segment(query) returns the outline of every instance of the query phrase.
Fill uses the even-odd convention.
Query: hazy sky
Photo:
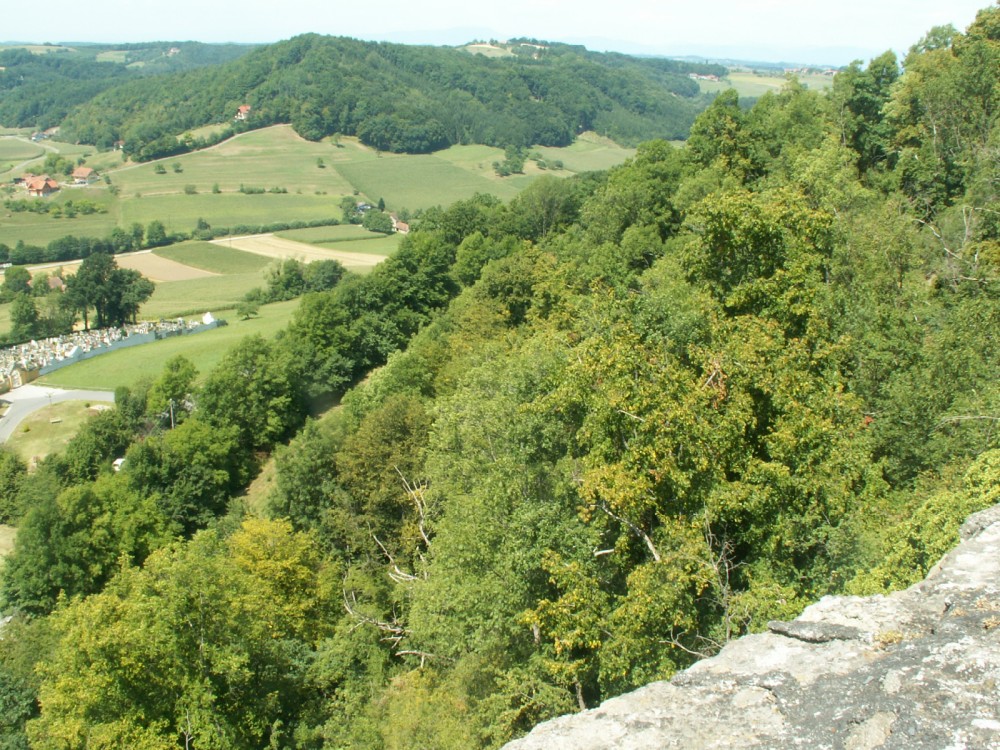
[[[309,32],[413,43],[458,44],[476,37],[504,39],[517,36],[585,44],[591,48],[674,55],[697,54],[843,64],[856,57],[866,59],[889,48],[903,52],[933,26],[951,23],[962,31],[991,0],[673,0],[631,0],[627,3],[590,0],[504,0],[482,3],[471,0],[383,0],[353,3],[335,0],[63,0],[32,3],[9,0],[0,15],[0,41],[135,41],[170,40],[270,42]]]

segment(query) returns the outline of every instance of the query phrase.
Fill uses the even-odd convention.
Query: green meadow
[[[397,234],[392,234],[375,240],[363,239],[329,242],[311,243],[330,250],[342,252],[361,253],[382,256],[388,256],[393,254],[403,239],[403,235]],[[362,273],[370,272],[371,268],[365,271],[357,268],[356,272]]]
[[[700,80],[698,82],[702,92],[712,93],[726,90],[731,88],[736,90],[740,97],[757,98],[768,92],[778,92],[788,82],[789,77],[780,71],[769,73],[754,71],[731,71],[719,82]],[[796,76],[800,83],[810,90],[820,91],[832,86],[832,76],[827,76],[820,74],[804,74]]]
[[[260,307],[259,316],[242,322],[234,315],[224,316],[229,325],[199,334],[171,337],[141,347],[142,356],[137,356],[138,349],[126,349],[93,358],[54,372],[41,379],[40,384],[69,388],[81,388],[111,390],[119,386],[131,386],[145,378],[155,378],[161,373],[166,361],[181,353],[193,362],[202,376],[211,371],[231,347],[247,336],[257,334],[270,338],[287,326],[298,303],[298,299]]]
[[[230,275],[260,273],[271,261],[264,256],[235,249],[222,244],[215,244],[207,242],[190,241],[163,248],[159,248],[154,251],[155,255],[189,266],[214,273]]]
[[[0,162],[16,161],[20,162],[44,156],[45,150],[37,144],[20,138],[10,137],[2,137],[0,140]]]
[[[213,226],[233,227],[242,224],[256,225],[262,223],[304,221],[322,218],[337,219],[341,214],[337,197],[288,194],[251,194],[233,193],[187,195],[183,194],[144,195],[140,198],[126,198],[118,204],[118,225],[127,227],[136,222],[146,225],[155,220],[162,222],[168,232],[188,232],[195,229],[199,219],[203,219]]]
[[[383,198],[389,210],[414,210],[449,204],[470,197],[476,193],[491,193],[505,200],[513,197],[520,191],[511,181],[484,176],[479,169],[471,170],[437,154],[416,155],[383,154],[379,156],[335,163],[337,170],[363,194],[373,201]]]
[[[562,161],[564,170],[548,170],[552,174],[559,175],[609,169],[623,162],[635,154],[635,150],[619,146],[609,139],[591,132],[580,135],[574,143],[567,147],[561,148],[537,147],[532,151],[538,151],[548,163]]]
[[[378,240],[386,235],[371,232],[358,225],[350,224],[337,225],[290,230],[275,233],[280,237],[310,244],[323,244],[341,242],[353,240]]]
[[[61,453],[83,424],[93,414],[84,401],[67,401],[42,408],[25,418],[5,443],[8,448],[12,450],[27,464],[36,458],[40,459],[52,453]]]
[[[337,225],[338,226],[308,228],[278,232],[276,236],[287,239],[310,244],[336,251],[388,256],[393,254],[402,240],[404,235],[396,234],[387,235],[368,231],[356,225]]]
[[[584,134],[568,148],[534,148],[547,162],[562,161],[563,169],[540,170],[532,160],[527,162],[524,174],[500,179],[491,165],[504,157],[500,149],[476,145],[456,146],[428,156],[379,153],[348,137],[311,142],[301,138],[287,124],[246,132],[210,148],[150,163],[123,165],[121,152],[94,153],[94,148],[48,141],[38,145],[12,139],[0,139],[11,157],[25,155],[40,165],[46,149],[74,159],[82,157],[112,183],[114,195],[103,180],[87,188],[66,188],[47,200],[62,201],[84,197],[106,203],[109,213],[60,220],[45,215],[0,211],[0,242],[12,246],[19,241],[40,246],[65,235],[106,237],[115,226],[126,228],[135,223],[163,222],[168,232],[190,232],[201,218],[216,227],[339,218],[341,198],[348,196],[375,202],[383,198],[389,211],[418,210],[489,192],[507,201],[543,173],[561,176],[615,166],[635,152],[592,134]],[[0,151],[0,168],[15,161]],[[217,125],[191,132],[198,136],[223,126]],[[251,194],[240,192],[240,187],[274,192]]]
[[[99,62],[105,62],[123,64],[127,62],[128,52],[125,50],[109,50],[98,53],[95,59]]]
[[[241,185],[266,189],[282,188],[293,194],[308,194],[325,193],[335,196],[350,194],[353,188],[337,172],[326,165],[336,149],[327,143],[314,143],[301,138],[288,126],[277,126],[247,132],[207,149],[138,165],[131,165],[113,171],[111,175],[126,200],[137,192],[144,194],[183,193],[185,186],[193,184],[199,193],[210,193],[214,185],[225,193],[237,192]],[[165,170],[161,175],[156,172],[158,166]],[[318,159],[323,159],[324,167],[318,166]]]
[[[53,240],[69,235],[84,237],[107,237],[117,224],[114,214],[94,214],[72,218],[52,218],[47,215],[27,212],[14,213],[0,207],[0,243],[13,247],[19,240],[28,244],[45,246]],[[50,200],[62,200],[67,196],[60,196]],[[84,197],[79,194],[74,194],[72,198]]]
[[[179,281],[157,282],[153,296],[140,308],[139,317],[146,320],[164,319],[182,316],[199,315],[207,311],[230,310],[249,290],[264,285],[263,273],[257,272],[223,275]]]

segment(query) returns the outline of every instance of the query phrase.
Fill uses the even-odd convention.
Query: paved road
[[[5,442],[13,433],[18,424],[35,411],[52,404],[67,401],[114,402],[114,393],[107,391],[79,390],[68,390],[28,384],[0,396],[0,401],[10,403],[8,411],[0,420],[0,443]]]

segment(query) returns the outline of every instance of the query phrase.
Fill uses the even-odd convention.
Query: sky
[[[455,45],[476,39],[523,37],[580,44],[596,50],[615,50],[634,54],[685,55],[840,65],[857,58],[865,61],[890,48],[903,53],[932,27],[949,23],[964,31],[979,9],[989,6],[991,0],[684,0],[631,0],[622,3],[605,0],[508,0],[480,3],[470,0],[383,0],[351,3],[332,0],[211,0],[47,0],[43,3],[7,2],[0,17],[0,41],[49,42],[139,42],[143,41],[274,42],[307,32],[407,43]]]

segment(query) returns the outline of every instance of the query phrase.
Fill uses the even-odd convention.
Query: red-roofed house
[[[251,105],[240,105],[238,109],[234,119],[239,121],[243,121],[248,119],[251,109]]]
[[[83,166],[79,166],[73,171],[72,176],[75,184],[80,185],[90,184],[97,176],[95,170],[89,167]]]
[[[408,224],[398,219],[395,214],[389,214],[392,221],[393,229],[397,232],[403,234],[409,234],[410,228]]]
[[[33,176],[25,181],[26,188],[29,196],[38,197],[44,197],[59,190],[60,186],[57,182],[46,175],[41,176]]]

